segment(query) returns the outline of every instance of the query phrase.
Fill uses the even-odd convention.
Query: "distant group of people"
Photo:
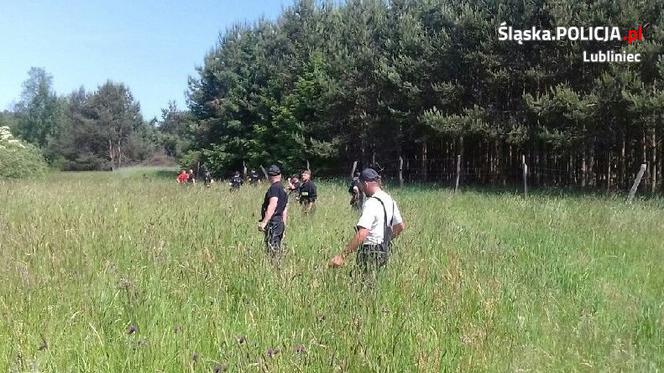
[[[392,239],[397,237],[404,229],[403,219],[396,203],[382,188],[381,177],[373,168],[367,168],[360,172],[356,172],[353,176],[348,191],[351,197],[350,204],[353,209],[362,211],[355,228],[356,233],[341,252],[330,260],[330,267],[339,267],[344,265],[349,254],[357,251],[356,264],[365,271],[384,266],[388,261]],[[264,241],[266,252],[273,258],[282,255],[282,242],[287,225],[289,196],[298,201],[306,215],[314,213],[318,196],[316,185],[312,180],[312,172],[308,169],[288,178],[286,185],[282,185],[282,176],[280,168],[275,164],[267,169],[269,184],[261,206],[261,218],[258,224],[258,230],[264,233]],[[236,171],[229,181],[231,191],[238,191],[245,181],[240,172]],[[177,178],[177,183],[195,183],[196,179],[192,169],[187,172],[183,169]],[[250,185],[258,185],[261,178],[254,169],[247,175]],[[214,181],[206,167],[203,172],[206,186]]]
[[[196,174],[194,172],[192,168],[188,172],[185,170],[183,168],[176,178],[177,184],[188,184],[186,183],[196,184],[197,180]],[[212,184],[214,180],[210,171],[203,165],[199,170],[199,172],[202,176],[204,185],[208,186]]]
[[[189,169],[189,171],[182,169],[176,178],[177,184],[196,184],[199,177],[197,177],[193,169]],[[211,186],[215,181],[211,173],[204,164],[199,167],[199,175],[203,180],[205,186]],[[244,180],[239,171],[236,171],[230,179],[229,182],[232,191],[238,190],[244,184]],[[251,185],[256,185],[260,182],[260,178],[258,174],[255,170],[251,170],[251,172],[248,176]]]
[[[177,183],[182,184],[190,183],[195,184],[196,180],[193,170],[191,168],[188,173],[187,171],[183,169],[178,175],[176,179]]]

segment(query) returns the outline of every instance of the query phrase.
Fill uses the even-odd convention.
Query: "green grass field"
[[[327,261],[350,239],[357,216],[349,208],[345,184],[319,183],[320,200],[316,214],[308,219],[292,204],[286,240],[288,252],[279,269],[266,260],[256,222],[265,185],[230,194],[227,185],[185,187],[148,169],[114,173],[53,174],[44,180],[24,182],[0,181],[0,371],[170,372],[193,371],[393,371],[656,371],[664,368],[664,206],[663,200],[640,201],[627,206],[622,198],[533,196],[527,200],[511,194],[467,192],[455,196],[449,191],[411,187],[388,189],[399,203],[408,228],[398,240],[391,263],[370,286],[351,274],[354,263],[340,270],[327,269]]]

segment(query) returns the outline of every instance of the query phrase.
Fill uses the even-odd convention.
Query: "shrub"
[[[47,172],[47,165],[39,149],[29,144],[27,144],[13,137],[8,127],[0,127],[0,178],[24,178],[41,176]]]

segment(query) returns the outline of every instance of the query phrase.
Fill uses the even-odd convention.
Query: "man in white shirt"
[[[371,264],[380,267],[386,264],[389,255],[390,241],[401,233],[405,227],[401,214],[396,203],[390,196],[381,189],[380,182],[380,177],[375,170],[368,168],[361,172],[359,179],[361,188],[367,197],[363,205],[361,216],[356,226],[356,233],[342,252],[331,259],[330,267],[339,267],[343,265],[347,256],[358,249],[357,260],[358,265],[366,271]]]

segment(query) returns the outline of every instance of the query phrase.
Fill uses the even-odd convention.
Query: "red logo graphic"
[[[639,41],[643,41],[644,39],[643,34],[643,30],[648,28],[650,23],[646,23],[645,26],[639,25],[637,29],[635,30],[632,29],[628,30],[628,31],[627,35],[623,37],[623,40],[626,41],[630,45],[634,42]]]

